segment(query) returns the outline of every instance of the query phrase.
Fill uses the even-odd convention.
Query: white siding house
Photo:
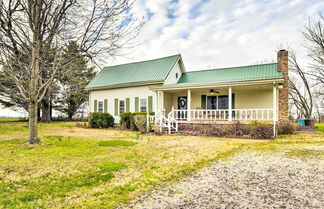
[[[155,112],[157,118],[167,118],[171,120],[183,122],[190,121],[243,121],[256,120],[275,121],[288,119],[288,94],[288,72],[287,51],[282,50],[278,52],[278,62],[266,64],[247,66],[186,72],[181,55],[177,55],[151,60],[107,67],[102,70],[86,87],[89,93],[90,112],[107,112],[115,117],[115,123],[119,122],[119,115],[123,112]]]

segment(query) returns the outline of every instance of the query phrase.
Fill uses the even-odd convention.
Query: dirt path
[[[207,168],[202,169],[192,176],[181,182],[160,188],[159,190],[139,198],[128,206],[130,208],[213,208],[324,208],[324,161],[313,159],[288,158],[278,154],[273,154],[243,153],[233,156],[229,161],[219,162]]]

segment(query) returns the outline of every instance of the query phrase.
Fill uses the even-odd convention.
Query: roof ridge
[[[240,66],[230,67],[218,68],[210,69],[198,70],[186,72],[184,73],[187,73],[199,72],[206,71],[218,70],[233,69],[239,68],[250,67],[257,66],[270,65],[277,64],[277,62],[272,62],[274,63],[257,64],[258,65],[248,65]]]
[[[140,61],[131,62],[122,64],[113,65],[104,67],[102,70],[108,69],[108,68],[120,66],[125,65],[131,64],[142,63],[147,62],[154,61],[167,58],[178,56],[181,56],[181,54],[174,54],[176,55],[172,55],[164,57],[163,57],[152,59]]]

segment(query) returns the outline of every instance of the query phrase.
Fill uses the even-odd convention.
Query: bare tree
[[[317,93],[323,96],[324,96],[324,93],[323,89],[324,85],[324,10],[319,13],[318,18],[317,20],[311,20],[311,18],[305,28],[305,30],[303,33],[304,38],[307,40],[307,48],[309,52],[309,55],[313,62],[312,63],[312,71],[308,72],[316,82],[316,84],[314,84],[320,88],[317,88]]]
[[[62,51],[65,44],[70,40],[76,41],[80,46],[80,51],[95,61],[98,55],[105,53],[108,55],[113,56],[119,53],[121,48],[128,44],[137,35],[142,24],[142,22],[135,19],[131,11],[132,3],[128,0],[110,1],[112,0],[50,0],[0,0],[0,69],[11,78],[15,85],[19,90],[22,99],[28,104],[29,120],[29,137],[28,142],[32,144],[39,143],[37,121],[38,117],[37,112],[38,107],[61,68],[69,62],[62,58]],[[22,62],[20,57],[24,54],[29,55],[30,62]],[[12,61],[16,65],[11,65]]]
[[[289,79],[289,92],[290,98],[300,114],[304,117],[306,118],[310,118],[312,117],[313,109],[313,95],[311,87],[309,80],[306,76],[306,72],[301,68],[297,61],[296,55],[294,51],[290,50],[289,61],[289,66],[290,70],[293,74]]]

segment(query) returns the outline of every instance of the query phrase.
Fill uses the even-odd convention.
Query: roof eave
[[[154,85],[161,84],[165,81],[163,80],[159,80],[157,81],[151,81],[139,82],[135,82],[120,84],[106,86],[102,86],[96,87],[85,88],[85,90],[90,91],[96,90],[100,90],[113,89],[119,88],[134,87],[139,86]]]
[[[280,82],[278,83],[284,82],[284,78],[282,77],[274,77],[272,78],[257,79],[251,80],[242,80],[219,82],[198,83],[183,84],[179,84],[167,86],[163,86],[151,87],[152,90],[164,90],[179,89],[196,88],[200,88],[214,86],[212,87],[221,86],[231,86],[248,85],[252,83],[253,84],[263,83]]]

